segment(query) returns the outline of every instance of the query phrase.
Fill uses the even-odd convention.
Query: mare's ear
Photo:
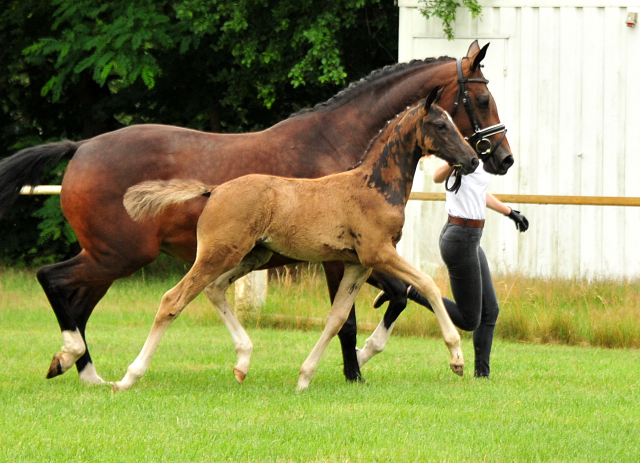
[[[432,105],[437,103],[441,97],[444,89],[444,87],[436,86],[431,90],[431,91],[427,97],[424,105],[425,111],[428,111]]]
[[[475,55],[480,51],[478,40],[474,40],[471,44],[468,50],[466,57],[470,58]]]
[[[475,54],[475,56],[469,58],[473,61],[472,62],[471,70],[475,70],[479,67],[481,62],[485,57],[488,48],[490,44],[491,43],[487,43],[486,45]],[[475,43],[478,41],[474,42]]]

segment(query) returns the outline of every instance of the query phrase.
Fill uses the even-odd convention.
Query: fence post
[[[238,318],[257,316],[261,307],[265,305],[268,291],[268,270],[258,270],[251,273],[240,279],[235,282],[235,310]]]

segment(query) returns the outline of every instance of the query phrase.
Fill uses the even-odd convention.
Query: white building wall
[[[417,0],[400,0],[399,61],[446,55],[454,57],[464,56],[471,42],[478,38],[481,46],[490,42],[483,72],[490,81],[489,88],[497,103],[516,162],[505,177],[493,177],[490,192],[518,194],[614,196],[639,197],[640,190],[640,25],[631,29],[624,24],[628,10],[640,11],[640,0],[625,4],[590,0],[582,1],[539,0],[525,6],[522,0],[482,0],[483,16],[475,21],[465,9],[459,9],[455,27],[456,39],[449,41],[443,38],[442,28],[438,19],[427,20],[419,13]],[[531,228],[524,234],[517,233],[513,222],[491,211],[487,211],[487,223],[482,243],[494,271],[549,277],[619,278],[640,276],[640,208],[629,207],[514,204],[530,220]],[[400,252],[426,272],[442,264],[438,248],[438,237],[446,218],[443,202],[410,201]],[[440,160],[424,159],[413,191],[443,191],[443,186],[432,184],[431,175]]]

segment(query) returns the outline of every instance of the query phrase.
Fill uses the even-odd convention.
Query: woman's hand
[[[529,226],[529,222],[523,214],[516,210],[511,209],[510,213],[506,216],[515,222],[516,229],[521,232],[525,232]]]

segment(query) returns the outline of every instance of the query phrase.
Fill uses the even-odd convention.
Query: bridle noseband
[[[484,161],[499,147],[505,137],[507,130],[504,124],[500,123],[483,129],[481,129],[474,115],[470,100],[465,84],[468,83],[479,83],[488,84],[489,80],[482,78],[464,78],[462,70],[462,58],[457,58],[457,66],[458,88],[451,115],[452,119],[454,117],[458,108],[461,99],[466,112],[473,127],[475,133],[470,137],[464,137],[474,149],[480,158]],[[445,188],[449,191],[457,192],[461,185],[459,171],[460,167],[453,166],[445,182]],[[494,147],[489,137],[502,132],[502,135]],[[448,187],[448,181],[455,169],[456,180],[451,188]]]

